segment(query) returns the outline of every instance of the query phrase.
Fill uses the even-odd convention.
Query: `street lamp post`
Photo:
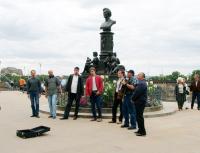
[[[40,74],[41,76],[41,71],[42,65],[43,64],[39,63],[40,70]]]

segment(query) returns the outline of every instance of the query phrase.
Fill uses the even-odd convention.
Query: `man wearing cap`
[[[129,70],[127,75],[127,79],[121,83],[126,87],[125,92],[124,100],[123,105],[123,113],[125,121],[124,120],[124,125],[120,126],[123,128],[128,128],[130,130],[136,129],[136,112],[134,103],[132,103],[132,99],[131,99],[136,85],[137,83],[137,81],[135,77],[134,76],[134,72],[133,70]],[[129,127],[129,117],[130,119],[130,124],[131,124]]]

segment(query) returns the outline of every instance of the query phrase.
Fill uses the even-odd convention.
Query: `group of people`
[[[175,93],[179,111],[183,109],[184,102],[189,102],[190,100],[186,97],[189,97],[190,91],[192,92],[192,96],[191,109],[193,109],[195,100],[197,99],[197,109],[200,110],[200,78],[199,74],[195,74],[194,76],[194,80],[192,82],[190,86],[188,86],[184,78],[180,77],[177,79],[177,83],[175,87]],[[185,108],[188,109],[188,107]]]
[[[138,126],[138,130],[139,131],[135,132],[137,136],[145,136],[146,132],[144,124],[144,119],[143,115],[146,103],[147,103],[147,85],[145,79],[145,74],[141,72],[137,75],[137,79],[134,75],[134,71],[133,70],[129,70],[126,78],[125,73],[123,70],[119,70],[117,74],[118,76],[118,80],[116,84],[116,88],[114,96],[114,101],[112,109],[112,120],[108,123],[115,123],[122,124],[123,119],[124,117],[124,122],[121,126],[121,128],[127,128],[128,130],[132,130],[137,129],[137,125]],[[117,122],[117,110],[118,106],[120,107],[120,111],[119,122]]]
[[[137,136],[145,136],[146,132],[144,124],[144,119],[143,114],[147,100],[147,85],[145,79],[145,74],[141,72],[136,77],[133,70],[129,70],[126,77],[125,71],[119,69],[117,73],[118,81],[117,79],[116,86],[114,96],[114,100],[112,110],[112,120],[108,123],[113,123],[122,124],[121,127],[126,128],[130,130],[138,129],[136,133]],[[73,102],[75,101],[75,109],[73,118],[75,121],[78,117],[80,102],[81,97],[85,95],[88,100],[90,100],[92,113],[92,117],[91,121],[102,122],[102,106],[103,102],[102,95],[104,91],[104,85],[103,80],[100,76],[96,74],[96,70],[93,66],[89,70],[89,75],[86,81],[84,90],[84,82],[82,77],[79,72],[79,67],[74,67],[74,73],[70,75],[66,84],[63,91],[68,93],[68,98],[63,117],[59,119],[64,120],[68,120],[69,116]],[[45,81],[45,94],[48,99],[50,114],[49,118],[56,119],[56,111],[57,97],[59,92],[62,92],[61,84],[58,78],[54,76],[53,71],[48,71],[49,76]],[[35,70],[31,70],[31,78],[27,82],[27,91],[29,98],[30,96],[32,111],[32,116],[30,117],[35,117],[39,118],[39,99],[41,91],[41,83],[39,79],[37,79]],[[117,123],[117,114],[118,106],[120,110],[119,120]],[[122,122],[124,117],[124,123]]]

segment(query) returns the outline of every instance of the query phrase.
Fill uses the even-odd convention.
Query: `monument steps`
[[[174,101],[174,103],[170,102],[163,102],[163,109],[159,111],[149,112],[145,112],[144,115],[145,118],[150,118],[161,117],[175,114],[177,111],[177,105]],[[42,105],[40,108],[40,112],[45,114],[49,114],[49,109],[48,105]],[[79,117],[82,118],[92,118],[91,113],[79,113]],[[112,114],[110,113],[104,113],[103,116],[104,119],[110,119],[112,118]],[[57,110],[57,116],[63,116],[64,112],[65,111]],[[70,116],[73,116],[74,113],[72,112],[70,112]]]

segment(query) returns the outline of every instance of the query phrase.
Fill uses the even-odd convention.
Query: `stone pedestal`
[[[105,31],[100,33],[101,37],[100,44],[101,45],[100,48],[101,48],[100,59],[102,61],[104,61],[107,56],[108,58],[109,53],[113,53],[113,48],[114,44],[113,41],[113,37],[114,33],[109,31]]]

